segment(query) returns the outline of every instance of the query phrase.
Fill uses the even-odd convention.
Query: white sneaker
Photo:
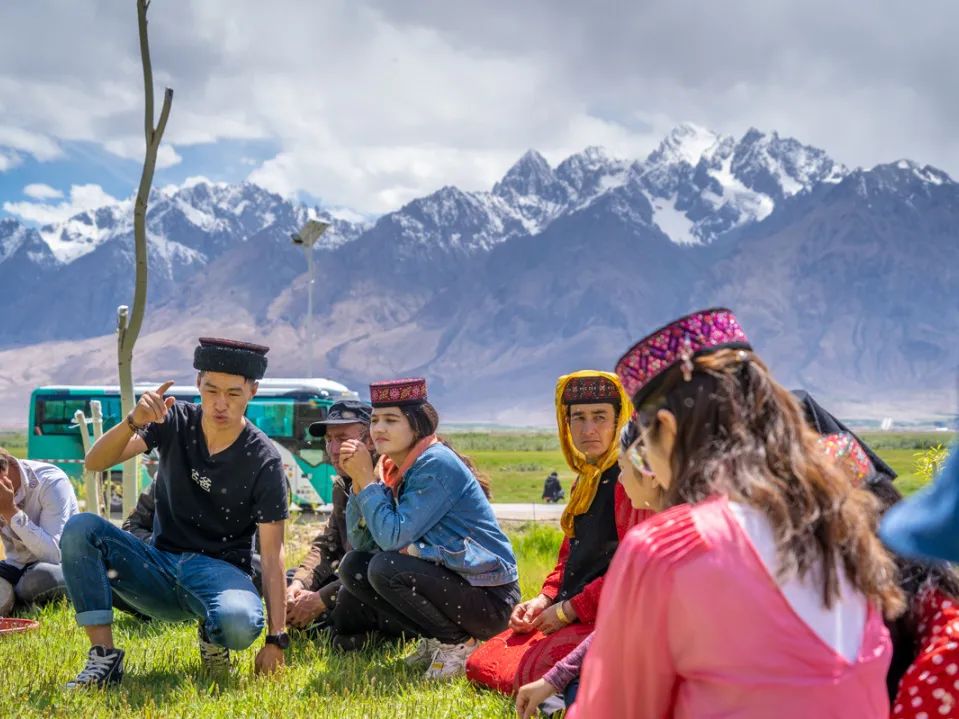
[[[403,659],[405,666],[414,667],[430,663],[441,643],[436,639],[423,637],[418,642],[414,651]]]
[[[464,643],[458,644],[439,644],[433,656],[432,661],[425,674],[425,678],[431,680],[444,680],[465,674],[465,665],[468,658],[481,645],[475,639],[471,639]]]

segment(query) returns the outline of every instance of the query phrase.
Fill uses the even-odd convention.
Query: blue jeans
[[[82,626],[108,625],[113,621],[113,595],[117,596],[139,613],[155,619],[174,622],[198,618],[203,621],[206,634],[211,642],[230,649],[243,649],[251,645],[264,628],[263,604],[249,576],[238,568],[224,561],[189,552],[177,553],[160,550],[115,526],[105,519],[86,512],[74,516],[66,523],[61,539],[62,564],[68,594],[75,607],[77,623]]]

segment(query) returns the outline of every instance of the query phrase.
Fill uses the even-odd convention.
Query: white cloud
[[[4,172],[19,166],[22,162],[22,158],[17,153],[0,148],[0,172]]]
[[[92,184],[71,186],[69,200],[54,204],[35,202],[4,202],[3,208],[6,212],[19,217],[27,221],[43,225],[60,222],[82,212],[118,203],[117,199],[106,193],[100,185]]]
[[[34,183],[26,185],[23,189],[23,194],[31,198],[39,200],[58,199],[64,197],[62,192],[48,185],[41,183]]]
[[[19,127],[7,125],[0,125],[0,146],[9,148],[33,155],[37,159],[42,161],[51,160],[61,156],[62,152],[57,142],[46,135],[26,130]],[[0,107],[4,106],[0,102]]]
[[[123,158],[142,161],[145,155],[145,142],[142,138],[125,137],[103,143],[104,148],[109,152]],[[183,160],[176,152],[173,146],[165,142],[160,145],[157,154],[156,169],[160,169],[175,166]]]
[[[176,164],[186,146],[223,139],[268,139],[280,148],[274,157],[250,171],[250,178],[286,195],[304,191],[332,204],[379,212],[448,183],[472,189],[489,187],[526,148],[537,148],[553,162],[590,144],[601,144],[623,158],[644,155],[677,121],[690,120],[723,133],[740,134],[752,125],[820,145],[844,163],[863,166],[904,156],[959,174],[959,142],[953,130],[959,93],[946,68],[959,63],[959,45],[950,34],[959,16],[959,4],[934,0],[924,13],[888,3],[871,13],[821,0],[769,3],[764,0],[732,0],[724,4],[636,3],[627,6],[554,0],[474,4],[364,0],[269,4],[250,0],[206,0],[201,3],[153,4],[149,16],[158,113],[164,84],[176,90],[159,166]],[[43,159],[55,156],[62,140],[87,140],[123,157],[142,159],[143,94],[133,9],[107,0],[75,4],[37,0],[9,5],[0,34],[0,145]],[[42,36],[45,52],[39,58],[34,47]],[[215,168],[197,168],[216,177]]]

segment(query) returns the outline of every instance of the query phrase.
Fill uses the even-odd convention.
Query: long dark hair
[[[439,416],[434,406],[429,401],[419,404],[400,407],[401,412],[407,418],[414,433],[416,442],[431,435],[436,434],[439,424]],[[469,457],[458,452],[449,441],[437,434],[437,439],[455,454],[465,464],[479,484],[487,500],[492,498],[490,482],[488,476],[481,472]]]
[[[839,570],[840,562],[851,584],[890,616],[899,615],[905,603],[896,583],[896,566],[877,539],[878,503],[870,493],[854,489],[840,469],[828,461],[817,445],[818,436],[806,424],[796,399],[773,379],[764,364],[751,352],[726,349],[695,358],[691,378],[685,381],[680,367],[671,368],[658,389],[639,408],[640,421],[650,427],[653,438],[661,428],[655,411],[667,408],[677,419],[677,432],[671,458],[672,481],[666,493],[666,506],[702,501],[718,493],[761,510],[770,520],[776,541],[780,577],[803,576],[815,568],[822,567],[822,601],[829,608],[840,597]]]

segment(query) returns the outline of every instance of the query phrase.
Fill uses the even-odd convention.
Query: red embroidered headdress
[[[748,350],[752,349],[742,328],[732,311],[724,308],[713,308],[687,315],[657,330],[638,342],[621,357],[616,366],[615,370],[635,407],[639,407],[643,400],[655,390],[657,383],[668,369],[680,363],[688,364],[691,370],[692,359],[701,354],[727,348]]]
[[[372,407],[397,406],[418,404],[427,401],[427,389],[426,380],[422,378],[406,378],[372,383],[369,387]]]

